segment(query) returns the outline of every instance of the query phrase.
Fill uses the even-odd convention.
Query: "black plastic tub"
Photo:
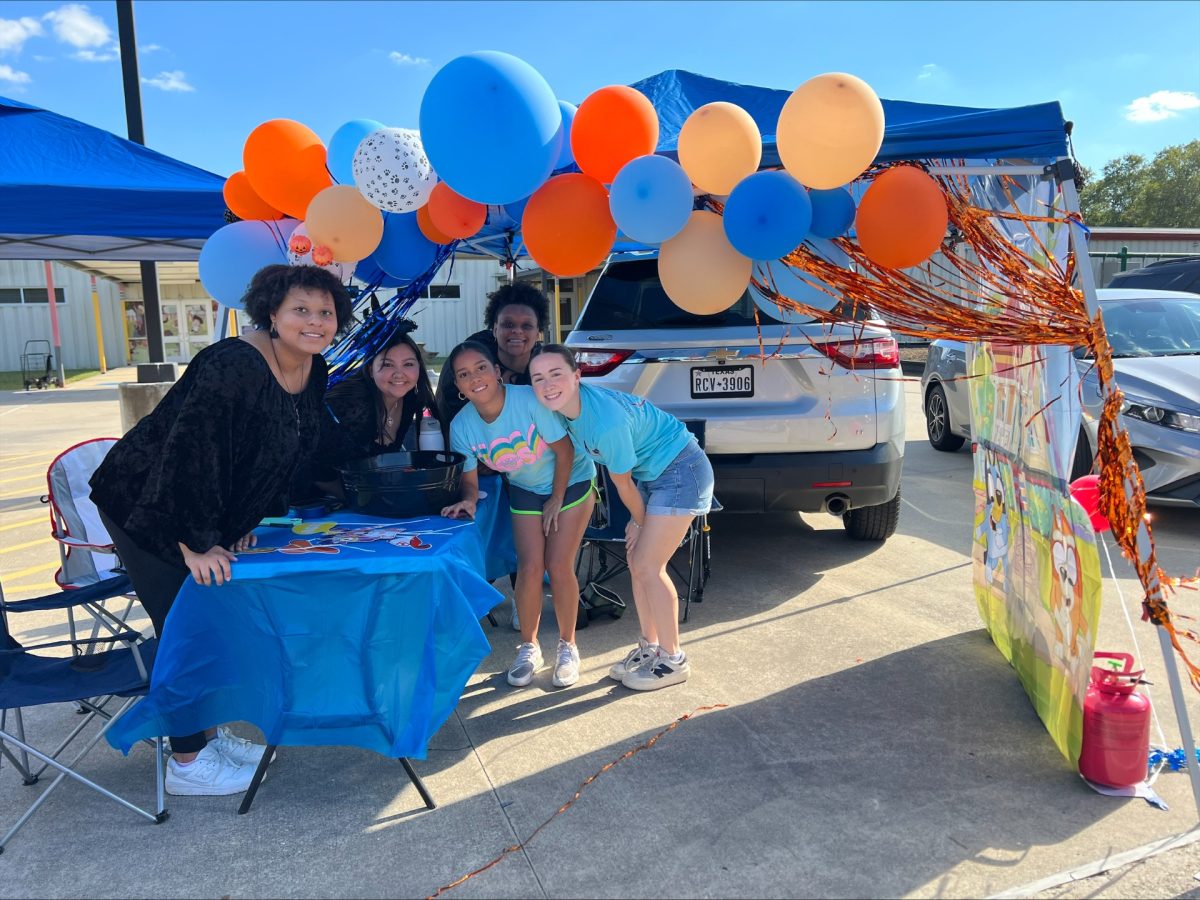
[[[439,514],[443,508],[458,501],[464,457],[457,453],[442,451],[408,451],[383,454],[345,464],[339,467],[345,491],[346,508],[373,516],[407,518]]]

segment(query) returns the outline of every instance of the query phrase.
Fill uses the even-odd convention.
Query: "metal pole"
[[[132,0],[116,0],[117,19],[128,136],[130,141],[145,146],[133,5]],[[165,361],[156,266],[154,262],[144,261],[140,265],[147,333],[149,363],[161,363]]]
[[[1200,815],[1200,764],[1196,759],[1196,750],[1173,649],[1165,629],[1156,625],[1179,727],[1187,760],[1197,811]],[[1076,268],[1090,319],[1094,319],[1100,310],[1091,265],[1080,265]],[[1067,211],[1078,214],[1080,209],[1078,194],[1073,179],[1069,176],[1062,179],[1060,183]],[[1087,259],[1087,237],[1082,228],[1070,226],[1069,237],[1077,259]],[[1137,535],[1140,551],[1148,550],[1149,532],[1144,522]],[[1162,599],[1162,583],[1154,578],[1148,590],[1148,598]],[[1114,379],[1106,387],[1106,394],[1118,390]]]
[[[44,260],[44,269],[52,334],[53,354],[57,363],[58,373],[58,387],[65,387],[65,373],[62,356],[61,336],[57,310],[56,291],[52,269],[52,263]]]
[[[99,367],[102,374],[107,372],[101,309],[97,287],[96,276],[92,275],[90,279],[91,283],[91,294],[96,327],[97,344]]]
[[[554,276],[554,304],[553,309],[554,313],[553,320],[554,343],[561,343],[562,337],[560,282],[558,276]]]

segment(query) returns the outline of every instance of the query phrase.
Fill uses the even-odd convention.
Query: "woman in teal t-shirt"
[[[635,690],[652,690],[686,681],[691,671],[679,641],[678,597],[666,568],[696,515],[707,515],[712,505],[714,473],[704,452],[682,422],[640,397],[582,383],[573,352],[561,345],[546,345],[530,360],[531,385],[540,402],[561,417],[579,451],[608,467],[610,478],[631,516],[626,532],[626,546],[634,597],[642,632],[639,644],[608,672],[610,677]]]
[[[452,450],[465,456],[461,501],[442,511],[448,517],[474,516],[479,493],[478,462],[504,474],[507,481],[518,565],[515,589],[522,641],[506,677],[512,686],[526,686],[544,663],[537,636],[542,604],[543,572],[548,573],[560,635],[552,683],[562,688],[578,681],[580,661],[575,639],[579,589],[575,571],[576,556],[594,504],[594,465],[588,457],[577,453],[560,419],[537,402],[531,387],[503,383],[499,366],[489,347],[469,340],[455,347],[442,370],[445,378],[453,377],[459,393],[468,403],[452,420],[450,432]]]

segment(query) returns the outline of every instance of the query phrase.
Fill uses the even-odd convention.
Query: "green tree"
[[[1200,227],[1200,140],[1164,148],[1149,162],[1139,154],[1130,154],[1106,163],[1100,178],[1090,178],[1081,191],[1081,204],[1085,222],[1090,225],[1140,227]]]

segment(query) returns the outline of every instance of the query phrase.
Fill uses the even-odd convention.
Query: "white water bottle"
[[[418,436],[418,449],[423,451],[427,450],[434,451],[445,451],[444,437],[438,420],[431,415],[425,410],[421,419]]]

